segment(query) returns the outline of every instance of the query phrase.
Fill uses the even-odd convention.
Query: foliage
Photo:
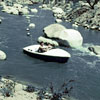
[[[0,90],[1,90],[2,94],[6,97],[7,97],[13,96],[13,94],[15,91],[15,81],[13,81],[6,79],[5,81],[4,79],[3,85]]]
[[[35,87],[31,86],[33,85],[28,85],[25,90],[25,91],[30,92],[34,92],[35,91]]]
[[[50,90],[47,92],[46,93],[47,90],[46,89],[42,89],[38,92],[38,96],[37,100],[43,100],[43,98],[51,100],[63,100],[61,99],[66,97],[64,96],[69,96],[69,94],[73,88],[71,85],[71,87],[67,86],[70,85],[68,84],[75,81],[73,80],[69,80],[68,82],[64,82],[58,90],[57,92],[56,88],[55,90],[53,84],[51,83],[48,89]]]
[[[94,9],[94,7],[100,0],[86,0],[89,5],[90,5],[91,9]]]

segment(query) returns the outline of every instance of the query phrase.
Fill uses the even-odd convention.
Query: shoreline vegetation
[[[10,76],[6,76],[8,77],[0,77],[0,100],[75,100],[75,99],[69,96],[71,91],[74,88],[71,86],[67,86],[70,84],[74,82],[74,80],[69,80],[68,82],[64,82],[58,90],[58,91],[54,89],[54,87],[52,83],[49,84],[51,85],[46,88],[37,88],[32,85],[27,84],[29,85],[27,85],[16,81],[12,79],[10,79]]]

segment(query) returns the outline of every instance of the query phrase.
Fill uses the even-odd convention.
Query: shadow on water
[[[37,84],[41,86],[46,86],[51,82],[53,82],[56,88],[66,80],[68,80],[73,79],[77,81],[72,85],[74,85],[74,89],[72,92],[72,96],[80,100],[99,100],[100,98],[100,94],[99,96],[100,90],[100,82],[99,78],[100,74],[100,67],[99,69],[100,62],[100,58],[94,56],[82,51],[74,49],[64,48],[63,49],[67,50],[71,55],[71,57],[68,62],[64,64],[49,62],[44,62],[44,61],[29,57],[23,53],[22,48],[26,46],[31,45],[31,38],[26,35],[27,33],[26,29],[28,25],[28,24],[27,20],[25,16],[17,16],[8,14],[1,12],[0,11],[0,15],[4,17],[2,24],[0,26],[0,49],[6,52],[7,56],[7,60],[5,61],[0,61],[0,74],[3,75],[11,75],[22,81],[28,81],[28,82]],[[53,18],[52,13],[53,12],[49,11],[38,9],[39,11],[38,13],[33,16],[35,17],[30,17],[30,22],[36,24],[36,28],[30,30],[32,36],[32,40],[35,45],[37,42],[37,38],[41,35],[43,35],[43,28],[48,25],[54,23],[55,19]],[[86,29],[79,27],[78,29],[82,34],[84,41],[83,47],[84,46],[94,44],[99,44],[100,42],[100,38],[99,40],[100,35],[98,31],[94,31]],[[63,22],[65,23],[60,23],[66,26],[68,28],[73,28],[71,24],[72,23],[67,23]]]

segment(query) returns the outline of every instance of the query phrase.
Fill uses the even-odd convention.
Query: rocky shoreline
[[[39,8],[50,10],[54,11],[53,12],[54,17],[56,18],[55,22],[60,23],[63,21],[72,22],[73,22],[73,23],[75,27],[82,26],[86,28],[91,29],[100,30],[100,0],[96,5],[95,3],[94,9],[91,9],[90,5],[85,1],[78,0],[80,1],[76,2],[70,1],[65,4],[60,3],[55,5],[52,4],[52,3],[40,5]],[[35,4],[36,2],[33,2],[31,0],[27,1],[20,0],[22,1],[16,0],[16,2],[13,2],[13,1],[9,3],[7,3],[6,4],[11,5],[11,6],[5,6],[5,4],[3,1],[2,3],[1,1],[1,5],[3,6],[3,11],[7,12],[8,13],[13,13],[18,15],[19,14],[29,14],[29,10],[32,12],[33,10],[33,12],[37,12],[35,8],[35,11],[34,9],[32,10],[28,9],[28,8],[26,5],[25,7],[21,5],[26,4]],[[10,4],[13,4],[13,8],[12,5]],[[38,2],[37,0],[37,4]]]
[[[68,96],[70,91],[74,88],[72,87],[66,87],[68,83],[70,83],[74,82],[74,80],[70,80],[66,83],[63,83],[63,88],[61,88],[62,90],[57,92],[55,91],[53,86],[51,82],[50,88],[49,86],[47,89],[35,87],[33,85],[25,84],[22,83],[11,78],[9,77],[11,76],[1,77],[0,75],[0,100],[76,100],[73,98]],[[66,89],[66,88],[68,88],[67,92]]]
[[[59,5],[55,5],[53,8],[51,5],[47,4],[44,4],[40,7],[43,8],[51,8],[51,9],[53,12],[54,17],[56,18],[56,22],[59,23],[61,23],[63,21],[69,22],[73,22],[73,23],[76,27],[81,26],[85,27],[86,28],[91,29],[100,30],[100,0],[94,7],[94,9],[91,9],[89,4],[87,2],[83,1],[79,1],[75,3],[74,4],[71,0],[69,3],[68,1],[66,5],[61,5],[63,4]]]
[[[10,79],[1,77],[0,82],[0,100],[37,100],[37,96],[38,98],[37,93],[36,91],[32,91],[32,88],[30,92],[25,90],[26,88],[27,90],[27,86],[25,85]]]

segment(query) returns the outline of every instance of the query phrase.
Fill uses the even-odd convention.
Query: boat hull
[[[37,54],[29,52],[25,50],[23,50],[24,53],[32,57],[36,58],[49,62],[53,62],[66,63],[68,61],[69,57],[60,57],[56,56],[44,55]]]

